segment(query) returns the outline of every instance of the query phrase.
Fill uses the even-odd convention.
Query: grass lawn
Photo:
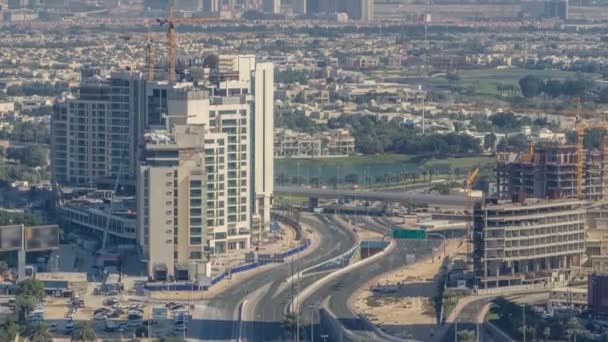
[[[495,96],[500,94],[495,87],[499,84],[518,86],[518,80],[527,75],[534,75],[544,79],[548,78],[561,79],[566,79],[572,77],[576,77],[576,72],[557,70],[532,70],[517,68],[511,68],[507,69],[488,69],[466,70],[459,70],[460,80],[450,82],[443,76],[427,78],[429,85],[440,88],[458,87],[465,88],[473,88],[475,95],[486,95]],[[585,74],[586,77],[598,78],[600,74]]]
[[[279,159],[275,159],[276,163],[287,165],[297,165],[299,162],[301,165],[308,164],[314,164],[321,167],[326,166],[336,166],[346,164],[350,165],[373,164],[404,163],[409,162],[413,156],[397,154],[382,154],[380,155],[353,155],[346,157],[311,158],[301,159],[291,159],[287,158]]]
[[[494,163],[495,159],[492,157],[467,157],[451,158],[433,159],[425,161],[423,164],[424,167],[431,167],[437,165],[445,164],[449,164],[452,169],[457,168],[463,168],[465,169],[472,168],[476,165],[482,165]]]
[[[454,309],[461,298],[465,296],[465,293],[460,291],[456,291],[448,294],[444,294],[443,305],[444,312],[444,316],[445,318],[449,317],[449,316]]]

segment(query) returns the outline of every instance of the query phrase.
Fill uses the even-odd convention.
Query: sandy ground
[[[350,305],[358,312],[365,315],[375,324],[400,325],[435,324],[435,313],[428,301],[429,282],[439,271],[441,264],[438,260],[433,261],[428,258],[383,275],[370,281],[357,291],[351,299]],[[395,285],[399,283],[409,288],[408,296],[399,297],[399,289],[396,293],[379,295],[372,292],[370,288],[376,284],[387,285]],[[466,245],[459,246],[461,242],[454,240],[449,240],[445,250],[448,255],[453,255],[465,251]]]

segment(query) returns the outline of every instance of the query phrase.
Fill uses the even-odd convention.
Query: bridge
[[[350,199],[374,201],[395,202],[406,204],[414,204],[416,203],[440,206],[459,207],[464,208],[466,205],[466,197],[454,195],[432,195],[421,193],[408,192],[404,191],[400,192],[347,190],[343,189],[327,189],[296,187],[288,187],[280,186],[274,188],[274,196],[283,196],[306,197],[310,198],[309,205],[312,207],[318,207],[318,199],[342,199],[346,198]]]

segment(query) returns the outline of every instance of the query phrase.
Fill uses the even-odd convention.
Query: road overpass
[[[453,195],[433,195],[415,192],[375,191],[348,190],[342,189],[327,189],[296,187],[288,187],[280,186],[274,188],[274,196],[285,196],[308,197],[310,200],[310,206],[315,208],[318,204],[318,199],[344,199],[344,198],[361,200],[391,202],[396,202],[406,204],[412,204],[416,203],[423,204],[427,204],[431,206],[439,206],[462,207],[466,207],[466,197]]]

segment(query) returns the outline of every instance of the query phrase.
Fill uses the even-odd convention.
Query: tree
[[[351,174],[347,174],[344,178],[345,182],[348,183],[353,184],[357,184],[359,180],[359,176],[358,175],[354,173],[349,173]]]
[[[18,284],[19,288],[18,295],[29,296],[33,297],[39,301],[44,298],[45,293],[44,292],[44,286],[42,282],[38,280],[30,278],[22,281]]]
[[[9,321],[2,326],[0,328],[0,341],[14,341],[15,338],[19,332],[19,325],[13,321]]]
[[[527,75],[519,80],[519,85],[523,96],[527,98],[531,98],[539,95],[542,91],[544,87],[543,80],[536,76],[532,75]]]
[[[524,151],[528,149],[529,145],[528,139],[522,134],[518,134],[516,135],[508,136],[508,137],[500,141],[497,146],[497,151],[512,151],[519,152]]]
[[[554,80],[550,79],[551,80],[547,80],[545,87],[545,93],[553,98],[558,97],[563,94],[563,84],[562,82],[558,80]]]
[[[20,322],[24,320],[27,315],[35,309],[39,302],[39,300],[32,296],[17,295],[16,300],[16,310],[18,314]]]
[[[97,341],[96,335],[92,327],[90,322],[86,321],[80,321],[75,324],[71,339],[77,342],[93,342]]]
[[[608,103],[608,87],[605,87],[601,89],[598,95],[598,101],[601,103]]]
[[[28,338],[30,342],[53,342],[53,338],[51,333],[50,333],[48,325],[44,323],[40,323],[36,324],[29,325],[26,329],[25,335],[29,337]]]
[[[476,336],[474,331],[472,330],[462,330],[458,332],[458,341],[463,342],[475,342],[476,340]]]
[[[43,150],[40,146],[31,144],[23,148],[17,148],[9,147],[7,150],[7,158],[12,159],[19,160],[23,164],[29,167],[44,167],[47,163],[46,156]]]
[[[218,68],[219,63],[219,59],[218,55],[214,54],[210,54],[206,56],[205,56],[203,61],[203,65],[213,70],[217,70]]]
[[[9,270],[9,267],[5,260],[0,260],[0,275],[2,275]]]
[[[283,328],[287,331],[292,332],[296,325],[296,318],[295,314],[291,313],[287,313],[284,318],[281,324]]]
[[[495,148],[496,144],[497,137],[496,136],[494,133],[489,133],[484,136],[483,146],[484,150],[492,150]]]
[[[567,321],[565,326],[566,328],[566,334],[568,337],[569,342],[573,337],[575,337],[582,331],[583,327],[581,323],[576,317],[572,317]]]
[[[551,333],[551,331],[550,327],[545,327],[543,331],[543,334],[545,338],[545,342],[547,342],[549,337],[550,337]]]

